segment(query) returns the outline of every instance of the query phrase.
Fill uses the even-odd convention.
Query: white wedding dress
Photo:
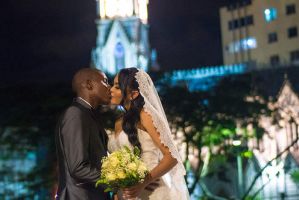
[[[153,124],[160,134],[160,140],[162,144],[168,147],[171,154],[178,162],[169,172],[162,177],[160,179],[159,187],[152,191],[144,190],[140,197],[143,200],[189,200],[190,198],[184,177],[186,173],[183,162],[175,144],[172,139],[171,132],[165,113],[158,94],[150,77],[145,71],[139,69],[135,76],[136,80],[139,85],[139,91],[145,102],[143,106],[145,112],[149,114],[152,118]],[[163,156],[162,152],[160,150],[154,143],[149,134],[145,131],[138,129],[138,137],[142,150],[141,159],[147,166],[149,170],[151,170],[158,165]],[[116,138],[114,134],[109,135],[108,148],[110,152],[116,151],[126,145],[132,148],[127,135],[123,130]]]
[[[156,166],[157,166],[159,162],[159,158],[160,150],[156,146],[151,138],[148,133],[140,129],[138,129],[138,138],[140,142],[142,150],[141,159],[146,165],[149,170],[151,170]],[[143,190],[143,191],[139,197],[140,199],[145,200],[161,200],[159,199],[166,200],[177,199],[176,195],[172,193],[171,188],[167,185],[166,181],[167,179],[167,175],[164,176],[164,177],[160,179],[159,185],[158,189],[157,187],[154,191]],[[116,138],[114,134],[109,134],[108,147],[108,151],[111,152],[115,151],[121,148],[126,145],[131,148],[132,148],[132,146],[129,141],[128,138],[127,134],[123,131],[122,130]]]

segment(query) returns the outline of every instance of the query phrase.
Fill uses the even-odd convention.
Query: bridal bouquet
[[[96,182],[96,186],[102,184],[107,186],[106,192],[111,191],[115,191],[121,188],[129,187],[138,183],[143,182],[145,177],[149,172],[147,168],[144,163],[140,159],[140,151],[136,146],[132,151],[126,146],[121,149],[112,153],[108,156],[103,158],[101,162],[102,162],[102,167],[100,179]]]

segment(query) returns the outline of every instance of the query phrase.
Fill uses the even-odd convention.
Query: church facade
[[[298,184],[293,181],[291,177],[294,172],[299,169],[299,114],[299,99],[297,94],[294,90],[289,80],[285,79],[277,98],[276,102],[269,104],[270,110],[276,110],[276,117],[277,123],[273,123],[273,119],[271,117],[265,116],[260,119],[260,125],[265,129],[265,133],[261,139],[252,138],[248,143],[249,149],[253,150],[254,156],[249,162],[246,168],[246,181],[245,181],[247,188],[249,187],[257,173],[265,166],[268,164],[267,168],[265,168],[254,186],[253,193],[257,191],[258,189],[263,188],[262,192],[259,193],[259,197],[263,199],[298,199],[299,195]],[[281,154],[277,159],[272,160],[272,159]]]
[[[96,47],[92,51],[91,66],[101,70],[108,74],[113,75],[117,73],[120,69],[128,67],[137,67],[147,71],[150,63],[151,53],[148,36],[148,0],[97,0],[97,11],[98,19],[96,19],[97,33]]]

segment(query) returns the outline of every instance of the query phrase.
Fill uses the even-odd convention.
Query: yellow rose
[[[109,167],[108,166],[108,162],[106,161],[107,162],[103,162],[102,167],[103,168]]]
[[[122,160],[124,163],[128,163],[130,160],[130,155],[129,154],[126,154],[122,155]]]
[[[123,179],[127,176],[126,175],[123,171],[119,171],[117,174],[117,176],[119,179]]]
[[[113,181],[117,178],[116,177],[114,174],[110,173],[109,174],[108,173],[106,177],[108,181]]]
[[[137,165],[134,163],[129,163],[128,166],[129,169],[134,171],[137,170]]]
[[[141,162],[138,168],[139,171],[146,171],[147,169],[147,167],[142,163]]]
[[[115,157],[111,157],[110,162],[110,163],[112,167],[116,167],[119,163],[119,160]]]

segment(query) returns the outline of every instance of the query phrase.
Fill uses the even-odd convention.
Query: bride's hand
[[[132,199],[136,199],[144,189],[146,185],[143,183],[139,183],[133,186],[128,188],[124,188],[122,191],[123,195],[123,198],[127,200]]]
[[[145,190],[151,191],[152,192],[153,191],[160,186],[160,179],[157,179],[153,182],[152,182],[145,187]]]
[[[113,200],[119,200],[117,194],[116,193],[113,197]]]

